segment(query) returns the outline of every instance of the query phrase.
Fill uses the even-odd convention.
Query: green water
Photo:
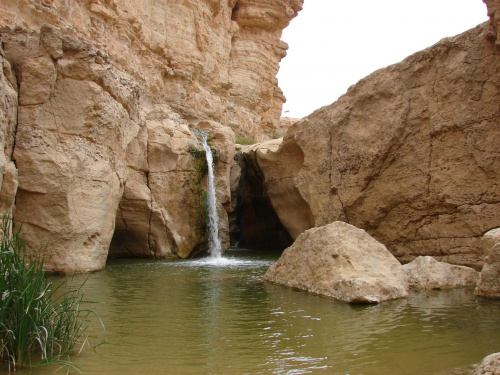
[[[74,278],[75,284],[88,277],[85,288],[88,299],[100,301],[96,308],[107,329],[103,334],[94,323],[95,343],[106,337],[108,344],[86,351],[76,360],[85,374],[324,374],[376,375],[445,374],[448,370],[476,363],[488,354],[500,351],[500,301],[478,300],[471,290],[441,291],[414,294],[408,299],[367,306],[354,306],[263,282],[262,275],[280,254],[238,250],[226,254],[233,259],[222,264],[211,264],[202,260],[170,261],[118,260],[109,262],[105,271]]]

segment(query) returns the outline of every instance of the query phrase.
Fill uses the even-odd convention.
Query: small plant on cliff
[[[87,326],[87,318],[92,311],[80,308],[83,301],[83,295],[81,288],[64,292],[65,283],[53,290],[52,283],[47,282],[43,266],[43,258],[29,258],[26,249],[26,244],[19,229],[12,231],[12,221],[9,217],[4,215],[2,220],[0,244],[0,360],[9,362],[9,370],[24,366],[30,367],[37,362],[36,366],[52,364],[62,364],[72,368],[76,368],[69,359],[69,354],[73,352],[77,344],[82,348],[86,341],[83,337]]]
[[[249,138],[237,137],[235,141],[236,144],[245,145],[251,145],[256,143],[254,139]]]

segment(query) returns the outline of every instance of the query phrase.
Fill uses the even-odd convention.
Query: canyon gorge
[[[482,236],[500,226],[500,130],[500,0],[485,0],[491,20],[457,36],[448,38],[398,63],[377,71],[352,86],[338,101],[296,121],[279,119],[285,99],[276,79],[280,61],[286,54],[287,44],[280,40],[282,31],[302,8],[303,0],[213,0],[145,2],[102,0],[21,0],[0,3],[0,128],[0,178],[2,209],[23,225],[29,246],[46,257],[47,268],[63,273],[96,271],[105,267],[107,257],[192,257],[207,252],[206,207],[206,161],[196,128],[207,132],[215,160],[215,180],[220,236],[224,250],[236,241],[248,246],[288,248],[305,231],[341,221],[366,231],[403,264],[422,256],[431,256],[436,260],[481,270],[487,264],[483,295],[494,296],[498,287],[498,237],[492,242]],[[248,146],[234,145],[237,139],[253,139],[259,143]]]

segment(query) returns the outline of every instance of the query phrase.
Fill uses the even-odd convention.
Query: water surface
[[[93,331],[98,337],[90,339],[96,344],[105,336],[108,343],[95,350],[87,350],[76,360],[85,374],[299,374],[402,375],[445,374],[448,370],[477,363],[486,355],[500,351],[500,301],[477,299],[471,290],[439,291],[412,294],[409,299],[366,306],[352,305],[263,282],[262,276],[280,254],[260,251],[232,250],[224,261],[190,260],[119,260],[109,261],[106,270],[86,276],[75,276],[73,282],[78,283],[88,277],[85,288],[87,298],[99,302],[95,307],[106,327],[104,334],[94,322]]]

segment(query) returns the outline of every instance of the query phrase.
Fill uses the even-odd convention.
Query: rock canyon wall
[[[290,128],[279,146],[270,147],[265,143],[247,150],[246,160],[262,175],[267,195],[282,224],[294,239],[309,228],[322,226],[338,220],[347,222],[365,230],[382,243],[401,261],[408,262],[420,255],[430,255],[447,262],[480,268],[486,255],[480,244],[481,236],[490,229],[500,226],[500,155],[498,148],[500,141],[500,52],[496,38],[497,2],[488,1],[492,22],[481,25],[456,37],[444,39],[435,45],[411,56],[399,63],[377,71],[354,85],[336,103],[318,110]]]
[[[53,270],[67,272],[103,269],[107,256],[189,257],[206,249],[204,199],[206,180],[206,164],[200,143],[192,128],[199,128],[209,132],[216,159],[215,169],[221,231],[226,248],[229,240],[227,214],[230,204],[229,173],[234,154],[234,134],[260,139],[269,137],[278,124],[284,98],[277,85],[276,72],[287,47],[280,39],[282,30],[301,8],[302,0],[254,1],[176,0],[157,2],[114,1],[21,0],[0,2],[0,63],[0,141],[4,151],[0,155],[2,209],[14,213],[15,223],[22,223],[29,245],[46,256],[46,266]]]

